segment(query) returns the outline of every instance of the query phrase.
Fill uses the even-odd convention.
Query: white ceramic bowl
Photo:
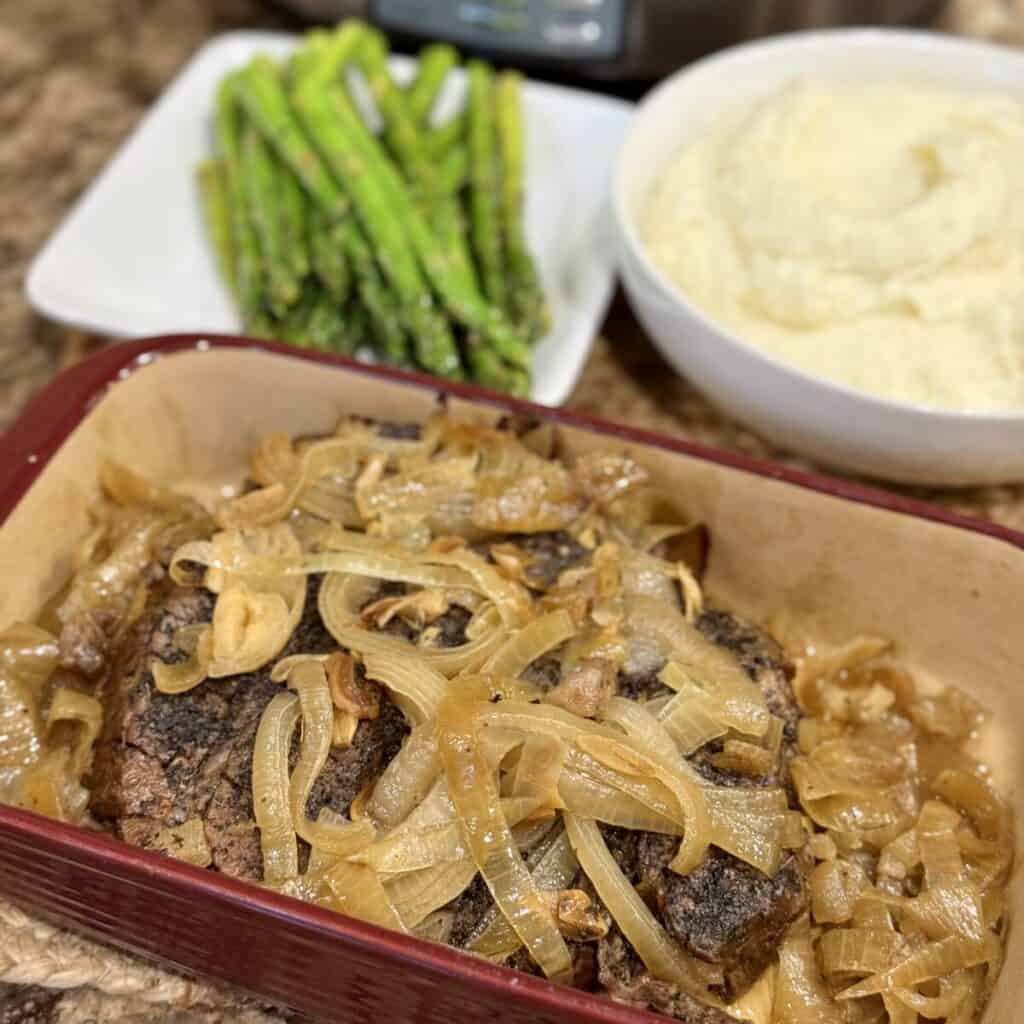
[[[1024,479],[1024,409],[1020,414],[947,412],[872,396],[801,371],[774,359],[705,316],[652,264],[641,242],[636,224],[654,183],[682,146],[705,130],[720,113],[777,90],[797,75],[833,78],[928,78],[970,89],[1002,90],[1024,96],[1024,55],[1009,49],[925,32],[877,29],[857,29],[802,33],[777,37],[725,50],[670,77],[643,100],[621,150],[613,186],[621,273],[633,310],[668,360],[723,410],[783,446],[837,467],[894,481],[948,485],[973,485]]]

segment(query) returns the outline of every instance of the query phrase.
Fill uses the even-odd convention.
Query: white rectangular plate
[[[289,34],[245,31],[218,36],[198,51],[44,246],[30,268],[25,288],[32,306],[51,319],[117,338],[176,332],[241,332],[241,321],[218,273],[204,229],[194,171],[197,164],[211,153],[214,90],[223,75],[261,51],[279,59],[293,51],[298,38]],[[530,81],[525,85],[527,232],[552,309],[552,330],[536,347],[532,399],[545,404],[559,404],[570,395],[610,300],[615,276],[608,201],[613,162],[633,111],[632,104],[583,91]],[[461,72],[455,74],[439,104],[438,117],[455,108],[465,84]],[[411,58],[393,57],[391,65],[396,77],[406,79],[414,68]]]

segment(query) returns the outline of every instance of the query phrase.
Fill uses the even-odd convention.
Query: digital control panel
[[[606,60],[615,58],[622,52],[626,0],[372,0],[372,16],[383,29],[428,37],[447,39],[454,43],[489,50],[556,60]]]

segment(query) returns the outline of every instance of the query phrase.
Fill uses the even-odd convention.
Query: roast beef
[[[149,667],[153,657],[172,663],[187,657],[174,641],[181,626],[210,621],[215,597],[203,589],[180,588],[165,580],[154,589],[147,610],[121,646],[104,685],[105,727],[97,746],[90,780],[92,814],[128,842],[150,846],[160,831],[198,817],[203,821],[215,869],[239,878],[261,878],[260,844],[252,813],[251,765],[256,729],[265,706],[280,689],[265,670],[206,682],[185,694],[168,696],[157,693]],[[664,836],[604,828],[613,855],[667,929],[689,952],[723,968],[726,997],[740,993],[766,967],[787,925],[806,908],[805,867],[802,857],[790,855],[772,879],[715,849],[704,864],[686,878],[668,870],[677,841]],[[787,784],[787,763],[795,745],[797,712],[781,652],[769,638],[723,611],[705,611],[698,626],[714,642],[733,651],[785,725],[779,769],[759,780],[729,775],[708,763],[714,744],[694,755],[693,763],[717,782],[732,785]],[[578,986],[603,990],[629,1005],[652,1008],[693,1024],[721,1024],[729,1018],[648,975],[624,936],[614,929],[597,943],[571,943]],[[310,798],[306,812],[313,818],[323,806],[345,814],[354,797],[384,769],[408,731],[399,711],[384,695],[378,719],[360,722],[350,748],[334,748]],[[584,561],[588,553],[565,533],[509,539],[529,551],[538,581],[549,585],[564,569]],[[487,888],[479,879],[446,909],[449,942],[467,946],[494,908]],[[316,601],[319,578],[311,577],[303,618],[283,654],[330,652],[336,645],[319,619]],[[441,644],[463,643],[467,614],[455,607],[433,624]],[[655,673],[619,677],[619,692],[641,700],[662,690]],[[529,675],[547,687],[558,683],[559,659],[550,656],[532,665]],[[413,637],[412,627],[395,617],[386,628]],[[529,959],[520,954],[509,965],[531,970]],[[403,588],[384,586],[374,600]],[[582,875],[575,886],[590,889]]]

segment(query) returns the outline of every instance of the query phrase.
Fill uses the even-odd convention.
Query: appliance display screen
[[[492,51],[514,53],[555,60],[606,60],[616,58],[622,52],[626,0],[373,0],[371,7],[374,18],[383,29],[436,38]]]

